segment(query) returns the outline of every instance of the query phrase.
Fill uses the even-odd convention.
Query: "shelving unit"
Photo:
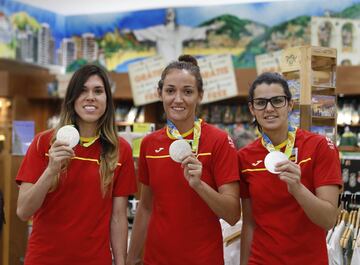
[[[292,83],[295,107],[300,113],[299,127],[310,131],[314,131],[325,135],[330,138],[335,142],[336,138],[336,59],[337,61],[336,49],[310,46],[301,46],[287,49],[283,51],[280,61],[280,65],[282,73],[286,79]]]

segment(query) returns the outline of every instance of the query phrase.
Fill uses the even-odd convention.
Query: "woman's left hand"
[[[189,184],[192,188],[195,188],[201,185],[202,165],[202,163],[192,154],[184,159],[182,162],[182,166],[184,170],[184,175]]]
[[[285,161],[284,161],[277,163],[275,170],[280,173],[278,175],[279,179],[283,181],[287,184],[287,186],[289,193],[293,194],[297,189],[301,187],[302,183],[301,182],[301,170],[299,165],[289,160]]]

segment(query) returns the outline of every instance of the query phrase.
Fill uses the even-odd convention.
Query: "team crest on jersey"
[[[335,149],[335,145],[334,144],[330,138],[326,137],[327,143],[330,149]]]
[[[235,149],[235,146],[233,141],[231,137],[228,135],[228,141],[230,146]]]

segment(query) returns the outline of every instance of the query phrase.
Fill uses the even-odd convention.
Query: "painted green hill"
[[[225,34],[229,36],[234,40],[238,40],[243,37],[248,36],[254,36],[262,34],[268,28],[266,25],[246,19],[240,19],[234,15],[224,14],[226,15],[219,16],[203,23],[198,26],[205,26],[212,25],[215,23],[222,22],[224,25],[215,32],[218,34]]]
[[[344,18],[356,19],[360,19],[360,3],[356,4],[355,4],[347,8],[335,15],[335,17]]]
[[[282,23],[273,27],[268,29],[264,34],[256,38],[247,46],[246,51],[239,56],[235,57],[234,60],[235,67],[255,67],[255,56],[261,54],[286,48],[292,46],[308,44],[310,43],[310,24],[311,16],[300,16],[293,19]]]

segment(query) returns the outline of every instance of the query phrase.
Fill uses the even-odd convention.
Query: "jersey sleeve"
[[[149,179],[148,168],[146,158],[146,154],[148,139],[146,136],[142,141],[141,143],[140,150],[138,165],[138,177],[140,182],[146,185],[149,185]]]
[[[240,198],[246,199],[244,198],[250,198],[249,190],[249,186],[247,182],[246,183],[245,175],[246,174],[241,172],[243,168],[242,161],[243,163],[243,154],[241,150],[239,150],[237,155],[238,161],[239,170],[240,182]]]
[[[119,168],[116,172],[116,175],[114,183],[113,193],[113,197],[127,196],[132,194],[136,192],[137,188],[135,172],[134,163],[132,155],[132,150],[129,144],[124,140],[120,137],[120,144],[119,148],[120,152],[120,163]]]
[[[18,171],[16,178],[16,183],[20,184],[23,182],[36,183],[40,176],[42,175],[48,164],[48,157],[46,155],[50,146],[49,144],[51,135],[43,132],[35,136],[28,149]]]
[[[213,171],[215,178],[216,185],[219,187],[224,184],[232,182],[239,181],[239,177],[237,160],[236,151],[235,147],[230,137],[226,135],[223,136],[221,140],[218,144],[214,151],[214,156]]]
[[[317,146],[316,151],[316,155],[314,163],[313,162],[314,168],[314,184],[315,188],[326,185],[342,185],[341,167],[340,164],[339,153],[337,149],[330,139],[323,137],[320,142]]]

